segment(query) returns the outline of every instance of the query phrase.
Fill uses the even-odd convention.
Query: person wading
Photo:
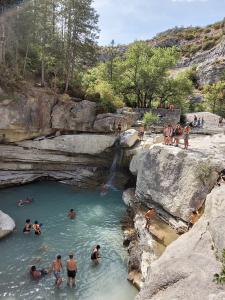
[[[30,219],[27,219],[23,229],[23,233],[26,234],[30,233],[32,228],[32,225]]]
[[[91,256],[91,260],[96,264],[100,263],[99,262],[100,254],[100,245],[97,245],[93,250]]]
[[[37,222],[39,221],[35,221],[34,225],[33,223],[33,228],[35,232],[35,235],[41,235],[41,227],[39,223]]]
[[[61,255],[58,255],[56,259],[57,260],[54,260],[52,264],[52,268],[55,278],[55,284],[58,289],[62,283],[62,278],[61,273],[63,269],[61,259]]]
[[[73,254],[69,254],[69,259],[68,259],[66,264],[67,270],[68,281],[67,284],[68,286],[73,287],[75,286],[75,279],[77,271],[77,263],[75,259],[74,258]]]
[[[70,211],[69,211],[67,216],[71,219],[74,219],[76,216],[76,211],[75,213],[74,209],[70,209]]]

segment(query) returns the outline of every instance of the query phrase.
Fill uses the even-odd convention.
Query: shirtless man
[[[67,273],[68,279],[67,285],[71,287],[71,288],[75,286],[75,279],[77,271],[77,263],[75,259],[73,258],[73,254],[69,254],[69,259],[67,261],[66,265],[67,269]]]
[[[76,216],[76,211],[75,213],[74,209],[70,209],[70,211],[69,211],[67,216],[71,219],[74,219]]]
[[[56,259],[57,260],[54,260],[52,264],[52,268],[55,278],[56,278],[55,283],[56,287],[59,288],[62,283],[62,279],[61,274],[63,267],[62,269],[61,255],[58,255]]]
[[[156,210],[154,208],[150,208],[145,214],[146,223],[145,228],[148,229],[149,229],[151,223],[151,219],[153,219],[156,215]]]
[[[100,249],[100,245],[97,245],[93,250],[91,256],[91,260],[96,264],[98,264],[99,263],[100,253],[99,254]]]
[[[199,215],[199,212],[197,210],[193,210],[193,211],[189,219],[188,228],[188,230],[193,227],[194,224],[198,221],[200,213]]]

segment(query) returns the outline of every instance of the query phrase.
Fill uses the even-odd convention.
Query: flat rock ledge
[[[6,236],[13,232],[13,231],[15,228],[15,223],[13,219],[8,215],[4,213],[4,212],[0,210],[0,239],[1,239]]]

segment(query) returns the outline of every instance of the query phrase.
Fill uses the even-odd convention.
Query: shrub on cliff
[[[209,85],[207,85],[205,86],[203,91],[205,98],[207,107],[209,111],[219,114],[221,116],[225,117],[225,82],[223,81],[219,81],[219,82]]]
[[[222,260],[221,258],[222,267],[221,271],[218,275],[218,273],[214,274],[214,278],[213,282],[214,281],[218,284],[225,284],[225,249],[223,249],[222,254]]]
[[[151,112],[146,112],[144,115],[143,119],[145,126],[149,126],[155,124],[159,121],[159,117]]]

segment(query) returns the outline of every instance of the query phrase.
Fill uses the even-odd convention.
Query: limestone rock
[[[130,171],[137,176],[136,195],[139,201],[149,205],[153,204],[162,208],[170,214],[183,220],[188,221],[190,215],[192,210],[200,208],[205,200],[206,196],[216,183],[217,175],[216,170],[222,170],[225,166],[225,158],[224,154],[225,146],[225,135],[215,135],[215,136],[203,138],[203,137],[196,138],[190,141],[192,147],[188,151],[170,146],[160,145],[154,145],[149,150],[145,150],[139,154],[133,157],[130,166]]]
[[[125,205],[130,206],[132,206],[134,204],[135,190],[134,188],[130,188],[126,190],[123,193],[122,198],[125,204]]]
[[[206,206],[205,213],[189,232],[180,237],[168,247],[160,258],[152,262],[149,266],[145,284],[140,293],[136,298],[138,300],[166,300],[170,299],[183,300],[190,300],[188,299],[198,300],[225,299],[224,288],[212,281],[215,273],[219,273],[222,267],[220,262],[215,258],[221,255],[221,251],[225,246],[224,234],[222,229],[225,225],[225,217],[223,213],[225,209],[225,185],[219,187],[215,187],[206,200]]]
[[[127,130],[120,135],[120,146],[125,148],[129,148],[131,147],[140,139],[138,135],[138,131],[137,131],[134,129],[131,129]]]
[[[15,223],[13,219],[9,216],[0,210],[0,239],[1,239],[11,233],[15,228]]]
[[[52,117],[52,128],[57,129],[69,130],[74,131],[92,131],[93,124],[96,116],[96,103],[90,101],[84,100],[80,102],[67,101],[67,102],[60,101],[54,106],[51,117]]]
[[[47,150],[64,152],[68,153],[79,154],[98,155],[110,148],[114,145],[116,138],[115,136],[106,135],[86,134],[80,134],[78,135],[65,135],[53,138],[54,139],[46,139],[39,141],[26,141],[18,143],[20,146],[25,147],[30,149],[34,149]]]

